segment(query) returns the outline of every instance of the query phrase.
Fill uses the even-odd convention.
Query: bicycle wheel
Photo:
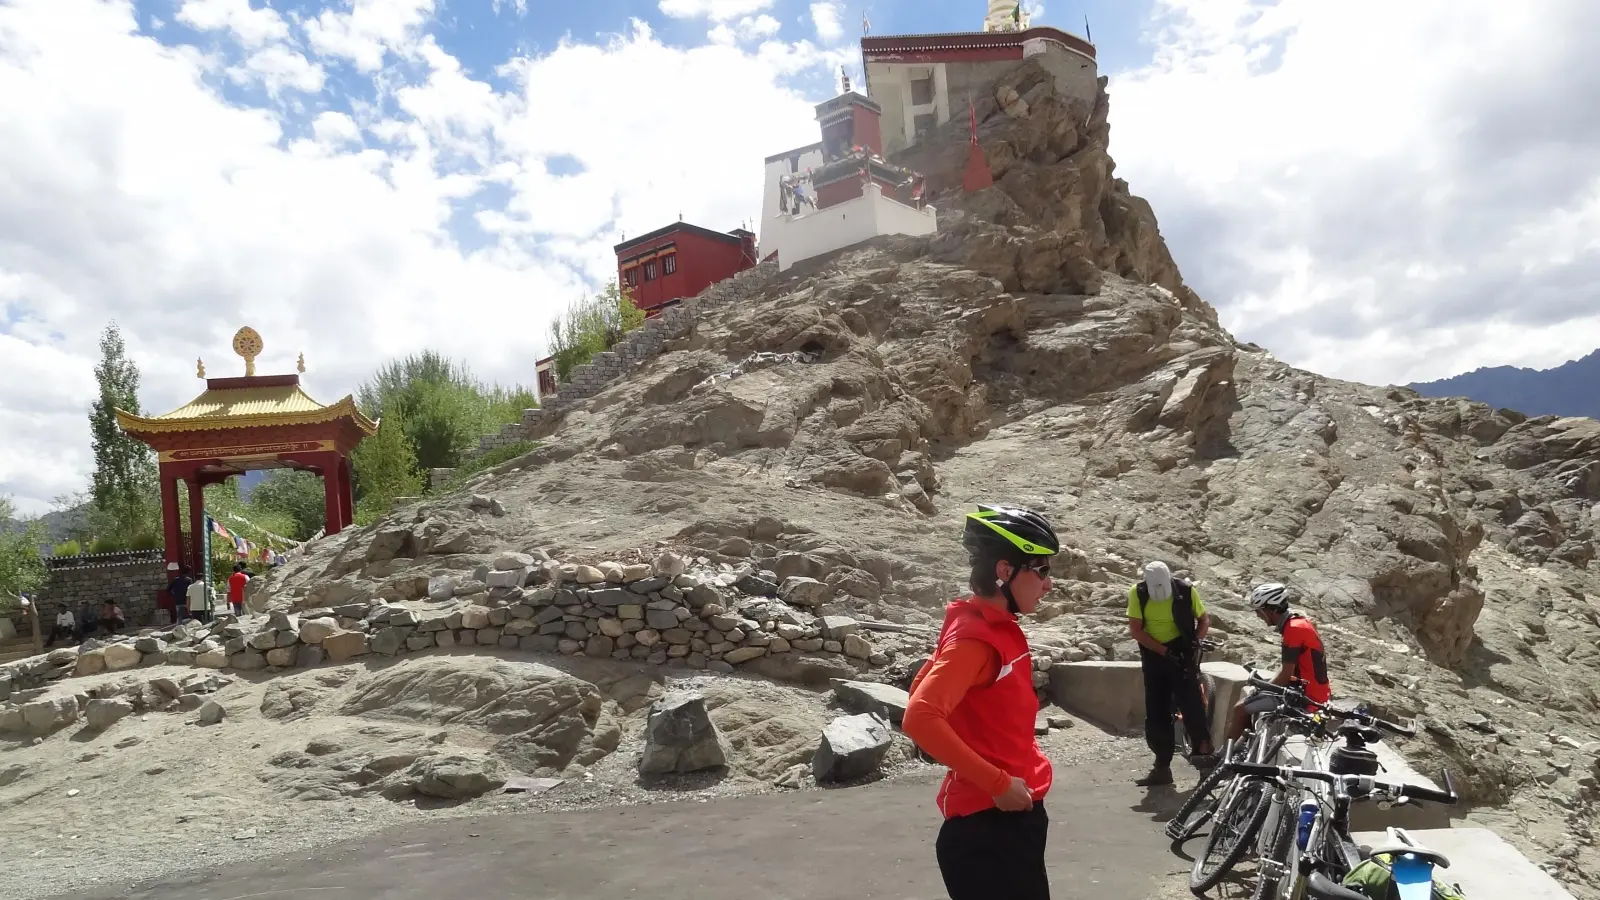
[[[1216,811],[1216,805],[1226,784],[1225,764],[1219,764],[1208,772],[1165,827],[1164,832],[1172,840],[1180,843],[1188,840],[1208,821],[1212,819]]]
[[[1298,829],[1298,816],[1291,814],[1297,810],[1297,806],[1291,806],[1286,802],[1257,873],[1255,889],[1251,900],[1279,900],[1284,886],[1292,884],[1291,858]]]
[[[1271,811],[1273,786],[1269,781],[1251,778],[1234,795],[1228,807],[1218,811],[1214,818],[1215,826],[1210,834],[1204,852],[1196,856],[1189,880],[1190,890],[1198,896],[1216,886],[1254,845],[1255,839]]]

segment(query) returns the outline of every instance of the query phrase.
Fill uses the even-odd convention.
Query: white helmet
[[[1282,611],[1288,609],[1288,588],[1282,583],[1271,582],[1262,584],[1254,588],[1249,599],[1251,607],[1256,610],[1267,609]]]

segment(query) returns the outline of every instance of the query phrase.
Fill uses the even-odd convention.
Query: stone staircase
[[[700,294],[646,321],[610,350],[597,354],[587,363],[576,368],[555,394],[546,398],[541,408],[524,410],[521,421],[503,425],[499,432],[481,436],[477,450],[468,455],[468,459],[500,447],[540,438],[550,434],[569,410],[661,353],[667,341],[689,334],[702,312],[742,303],[764,291],[778,275],[777,262],[769,261],[712,285]],[[430,487],[437,489],[447,481],[454,470],[449,468],[430,469]]]

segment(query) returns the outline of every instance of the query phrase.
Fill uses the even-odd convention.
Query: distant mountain
[[[86,522],[86,507],[81,506],[63,510],[56,510],[42,515],[37,519],[44,527],[52,544],[67,540],[77,528],[81,527]],[[0,532],[7,532],[23,528],[25,524],[21,519],[0,520]]]
[[[1499,408],[1509,408],[1531,416],[1549,415],[1582,416],[1600,419],[1600,349],[1585,357],[1554,368],[1542,370],[1504,366],[1480,369],[1442,380],[1407,385],[1425,396],[1438,397],[1466,397]]]

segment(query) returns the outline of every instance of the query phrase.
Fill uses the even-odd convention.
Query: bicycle
[[[1245,733],[1239,740],[1230,740],[1225,743],[1219,764],[1206,773],[1164,829],[1165,834],[1175,842],[1181,843],[1192,837],[1214,814],[1226,798],[1223,791],[1225,774],[1222,763],[1234,761],[1265,762],[1275,760],[1288,738],[1286,731],[1277,727],[1277,718],[1292,715],[1287,711],[1308,700],[1298,688],[1282,688],[1260,679],[1252,673],[1251,684],[1267,692],[1286,696],[1278,709],[1259,713],[1252,717]]]
[[[1228,773],[1233,775],[1208,809],[1197,806],[1186,816],[1175,829],[1185,840],[1208,819],[1216,823],[1202,852],[1196,855],[1189,879],[1190,890],[1198,897],[1217,885],[1257,844],[1271,809],[1271,785],[1263,779],[1239,775],[1237,756],[1235,761],[1212,771],[1216,779],[1197,788],[1189,800],[1203,803],[1207,794],[1216,790]],[[1322,706],[1307,699],[1301,687],[1275,685],[1251,672],[1250,683],[1262,692],[1280,697],[1277,707],[1257,715],[1248,751],[1241,762],[1262,765],[1276,762],[1291,732],[1304,733],[1314,741],[1324,739]]]
[[[1352,802],[1374,800],[1387,805],[1401,805],[1416,800],[1454,805],[1460,800],[1448,771],[1444,771],[1445,790],[1377,779],[1373,774],[1341,774],[1328,771],[1240,762],[1230,766],[1240,775],[1267,780],[1274,785],[1275,805],[1279,813],[1266,856],[1262,859],[1253,900],[1275,900],[1302,896],[1302,888],[1312,896],[1334,900],[1369,900],[1337,884],[1370,855],[1392,851],[1408,858],[1406,884],[1414,884],[1422,868],[1426,868],[1424,900],[1431,890],[1433,864],[1449,865],[1445,856],[1416,844],[1400,829],[1389,829],[1395,845],[1366,850],[1355,843],[1349,832],[1349,815]],[[1326,799],[1318,797],[1314,814],[1291,819],[1283,814],[1289,807],[1281,801],[1293,791],[1298,795],[1313,794],[1300,783],[1307,781],[1319,782],[1331,788]],[[1355,725],[1369,733],[1362,738],[1370,737],[1378,729]]]
[[[1191,742],[1188,731],[1185,726],[1181,709],[1177,709],[1174,714],[1175,742],[1174,746],[1180,749],[1186,758],[1193,758],[1196,749]],[[1208,654],[1220,649],[1220,643],[1210,638],[1205,638],[1197,641],[1193,665],[1197,675]],[[1201,701],[1202,707],[1207,710],[1209,716],[1214,714],[1210,707],[1210,697],[1203,678],[1200,681]]]

